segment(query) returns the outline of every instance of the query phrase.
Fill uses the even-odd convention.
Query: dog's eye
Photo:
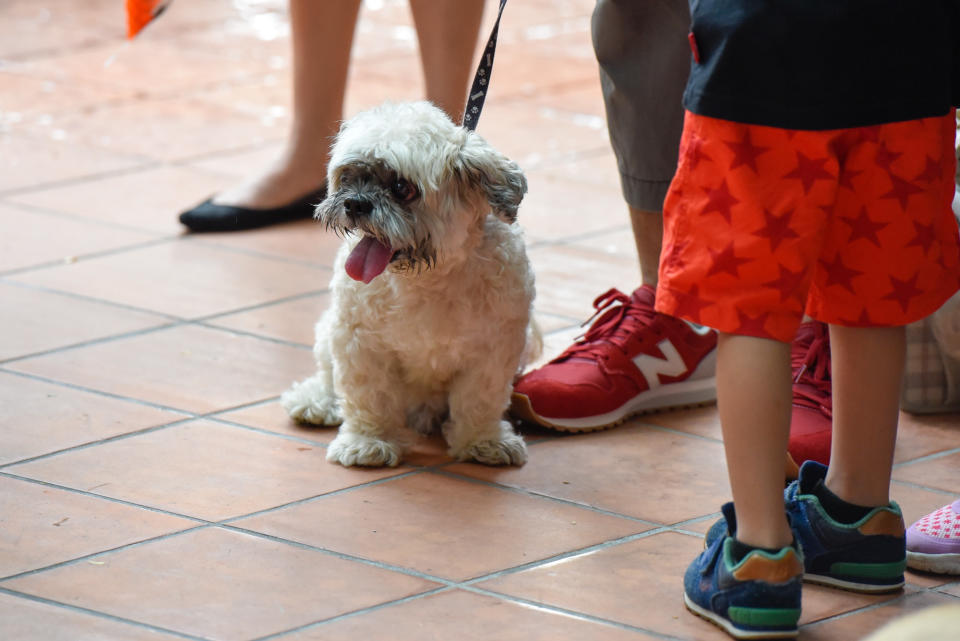
[[[391,190],[394,196],[404,203],[414,200],[418,195],[418,191],[415,185],[402,178],[398,178],[392,185]]]

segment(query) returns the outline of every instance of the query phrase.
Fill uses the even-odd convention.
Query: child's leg
[[[830,325],[830,335],[832,356],[833,418],[834,422],[831,461],[825,482],[828,489],[845,501],[862,506],[876,506],[889,504],[889,487],[898,420],[900,390],[905,357],[905,327],[875,328],[855,328]]]
[[[785,516],[782,488],[785,478],[783,461],[788,439],[792,398],[790,380],[789,344],[769,339],[720,333],[718,343],[717,381],[718,403],[729,475],[737,518],[737,539],[743,543],[757,547],[778,549],[789,544],[793,538]]]

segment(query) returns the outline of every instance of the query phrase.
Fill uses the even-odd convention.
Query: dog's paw
[[[401,451],[398,445],[379,439],[352,433],[340,431],[334,441],[328,446],[326,457],[328,461],[339,463],[344,466],[357,466],[378,467],[385,466],[394,467],[399,464],[401,457]]]
[[[298,422],[318,425],[333,426],[341,424],[343,420],[338,400],[335,395],[330,392],[318,377],[313,377],[295,384],[281,396],[281,404],[291,418]]]
[[[462,461],[472,460],[489,465],[523,465],[527,459],[527,450],[523,439],[511,431],[505,431],[499,439],[480,440],[469,443],[458,451],[450,453],[456,459]]]

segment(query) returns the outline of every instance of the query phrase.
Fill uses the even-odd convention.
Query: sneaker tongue
[[[656,295],[655,289],[648,285],[643,285],[632,293],[631,298],[634,303],[639,305],[648,307],[652,309],[654,306]]]
[[[382,243],[378,240],[370,236],[364,236],[354,248],[346,259],[345,268],[348,275],[355,280],[361,281],[366,284],[386,269],[393,254],[392,248]]]

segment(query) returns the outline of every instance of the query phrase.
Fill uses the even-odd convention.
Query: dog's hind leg
[[[318,368],[317,373],[312,377],[296,383],[281,396],[281,404],[291,418],[298,422],[329,426],[335,426],[342,423],[342,414],[339,400],[335,392],[332,361],[327,341],[320,336],[314,351]]]

